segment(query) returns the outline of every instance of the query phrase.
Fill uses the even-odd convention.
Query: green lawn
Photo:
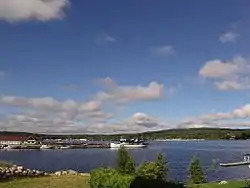
[[[30,178],[18,179],[7,182],[4,182],[0,183],[0,188],[89,188],[88,182],[89,178],[88,176],[72,175],[73,176],[67,175],[63,176],[56,176],[46,177],[34,178]]]
[[[197,186],[192,187],[195,188],[245,188],[246,183],[244,182],[246,181],[231,181],[229,182],[227,183],[229,184],[223,184],[213,183],[209,183]]]
[[[90,188],[88,184],[89,178],[88,176],[64,175],[66,176],[54,176],[46,177],[34,178],[30,178],[18,179],[7,182],[1,182],[0,184],[0,188]],[[245,188],[245,182],[243,181],[232,181],[227,184],[223,185],[221,185],[217,183],[209,183],[197,186],[193,186],[192,188]]]

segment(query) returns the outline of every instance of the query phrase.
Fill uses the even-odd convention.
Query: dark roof
[[[30,136],[26,136],[12,135],[0,135],[0,141],[21,141],[32,140],[30,139],[34,140],[32,139],[36,140],[34,137]]]

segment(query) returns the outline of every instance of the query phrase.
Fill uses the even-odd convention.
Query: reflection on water
[[[129,151],[134,158],[137,164],[138,164],[146,160],[154,160],[157,154],[161,152],[165,154],[171,170],[171,175],[172,179],[180,180],[184,181],[187,176],[187,169],[191,158],[195,155],[199,156],[202,164],[207,173],[208,179],[210,180],[238,178],[242,178],[249,177],[250,173],[250,169],[246,166],[223,168],[219,167],[212,171],[213,161],[214,158],[220,162],[241,161],[244,153],[250,153],[250,146],[249,141],[202,141],[198,142],[194,141],[189,142],[154,142],[149,144],[148,148],[142,149],[130,149]],[[0,160],[5,160],[31,168],[39,169],[47,171],[54,171],[64,169],[71,169],[88,172],[97,167],[102,166],[114,166],[115,164],[117,150],[109,149],[84,149],[80,150],[51,150],[41,151],[37,150],[15,151],[0,151]]]

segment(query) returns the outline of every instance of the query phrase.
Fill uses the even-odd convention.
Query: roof
[[[32,140],[30,139],[35,140],[36,140],[36,139],[30,136],[25,136],[11,135],[0,135],[0,141],[21,141]]]

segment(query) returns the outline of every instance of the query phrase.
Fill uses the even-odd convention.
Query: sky
[[[124,1],[110,0],[101,1],[97,0],[88,1],[72,0],[0,0],[0,130],[15,131],[25,131],[37,133],[107,134],[151,131],[178,128],[209,127],[236,128],[250,128],[250,104],[250,52],[250,0],[236,0],[206,1],[194,0],[187,1],[179,0],[128,0]]]

